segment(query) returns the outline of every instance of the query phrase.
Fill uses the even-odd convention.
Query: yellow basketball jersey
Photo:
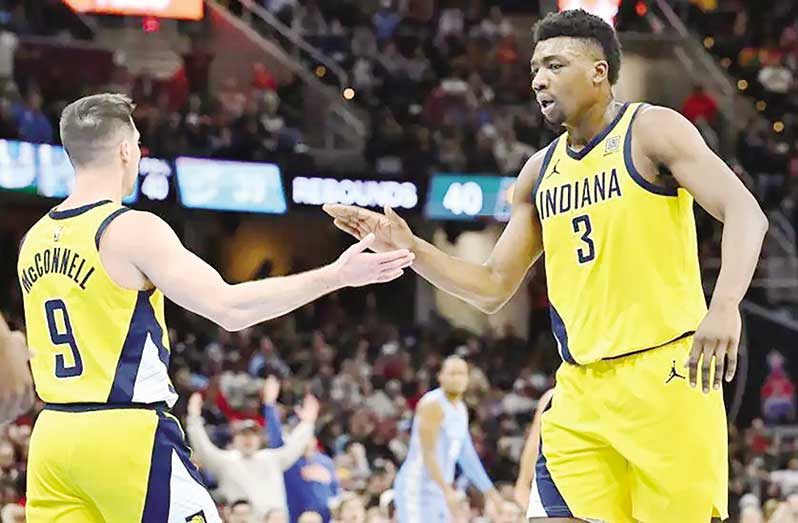
[[[657,186],[644,179],[634,167],[631,154],[633,117],[643,104],[624,104],[610,124],[580,151],[570,150],[566,132],[549,145],[533,195],[542,228],[552,327],[562,358],[569,363],[585,364],[659,346],[696,330],[706,312],[706,303],[701,284],[692,196],[684,189]]]
[[[19,254],[18,275],[23,295],[28,341],[31,352],[31,364],[36,391],[41,399],[48,403],[110,403],[117,404],[165,402],[172,406],[178,398],[167,374],[170,351],[163,310],[164,298],[159,290],[141,291],[125,289],[117,285],[104,270],[99,253],[100,238],[110,221],[128,209],[106,200],[74,209],[49,212],[32,227],[23,240]]]

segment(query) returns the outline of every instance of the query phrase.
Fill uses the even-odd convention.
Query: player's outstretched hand
[[[188,416],[195,417],[201,416],[204,402],[202,395],[197,391],[190,396],[187,407],[187,412]]]
[[[504,500],[499,492],[494,488],[485,493],[485,511],[491,521],[498,521],[500,518]]]
[[[688,360],[684,365],[689,368],[689,379],[691,386],[695,387],[700,373],[703,392],[710,392],[710,379],[712,372],[712,363],[714,357],[714,377],[712,386],[715,390],[720,388],[724,372],[726,381],[732,381],[736,370],[738,349],[741,332],[741,318],[738,306],[730,304],[710,306],[709,310],[693,337],[693,343]]]
[[[513,491],[513,498],[515,502],[519,505],[525,514],[527,509],[531,490],[531,486],[526,486],[519,484],[515,484]]]
[[[266,377],[263,385],[262,392],[263,403],[266,405],[273,405],[275,404],[280,392],[280,381],[273,374]]]
[[[304,399],[302,406],[296,409],[296,413],[301,421],[315,423],[319,415],[320,405],[318,400],[315,396],[308,394]]]
[[[389,207],[384,207],[384,214],[354,206],[337,204],[325,204],[322,209],[333,218],[335,226],[348,233],[360,241],[372,232],[375,236],[375,242],[370,248],[376,252],[383,252],[400,249],[413,250],[414,236],[406,221],[402,218]]]
[[[24,335],[19,332],[12,332],[0,314],[0,423],[12,421],[32,408],[35,398],[32,379],[28,363],[29,356]]]
[[[451,520],[457,521],[461,519],[459,516],[461,511],[460,502],[460,496],[456,490],[449,485],[444,492],[446,503],[449,510]]]
[[[357,287],[377,283],[389,282],[401,276],[405,268],[410,266],[416,256],[407,249],[401,249],[378,253],[365,252],[367,248],[371,249],[376,239],[375,234],[369,233],[361,240],[344,251],[339,258],[333,265],[335,272],[340,283],[345,286]]]

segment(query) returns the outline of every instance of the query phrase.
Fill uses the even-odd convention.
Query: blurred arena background
[[[70,190],[73,171],[58,141],[57,118],[66,103],[89,93],[112,91],[130,94],[138,105],[135,117],[145,151],[137,189],[126,203],[162,215],[188,245],[233,282],[300,271],[329,262],[349,241],[320,210],[321,203],[350,203],[377,208],[389,204],[411,223],[415,231],[445,250],[471,260],[484,260],[508,217],[514,178],[525,160],[557,134],[545,126],[529,90],[530,27],[550,10],[582,7],[615,22],[625,52],[617,99],[646,100],[681,110],[757,196],[772,224],[753,284],[743,305],[744,329],[739,377],[725,388],[730,422],[730,511],[738,522],[798,522],[798,434],[795,381],[798,376],[798,244],[798,3],[787,0],[204,0],[0,0],[0,309],[15,328],[23,328],[20,291],[15,274],[17,246],[25,230]],[[539,262],[513,300],[498,314],[489,317],[424,283],[412,273],[389,285],[339,292],[278,320],[231,335],[176,307],[167,310],[173,354],[171,371],[181,399],[174,411],[182,419],[191,392],[203,391],[205,425],[217,447],[227,447],[234,435],[246,430],[267,442],[262,393],[265,377],[278,376],[282,386],[275,412],[288,433],[296,420],[292,409],[309,390],[323,403],[316,427],[318,451],[331,457],[330,467],[307,457],[293,503],[343,523],[390,522],[390,485],[407,448],[412,411],[419,397],[433,386],[443,356],[457,352],[473,364],[468,400],[474,439],[491,476],[510,498],[527,425],[560,360],[549,327],[545,277]],[[24,522],[24,467],[33,413],[0,430],[0,522]],[[239,503],[215,489],[228,522],[282,523],[289,519],[287,504]],[[720,263],[720,227],[702,211],[697,217],[705,289],[711,292]],[[461,521],[486,521],[477,495],[464,497]],[[500,514],[505,523],[523,521],[510,502]],[[793,508],[791,513],[775,512],[781,502]]]

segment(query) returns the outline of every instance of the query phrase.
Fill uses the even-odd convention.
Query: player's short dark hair
[[[109,147],[113,146],[121,137],[124,132],[133,132],[132,114],[136,106],[128,96],[120,94],[105,93],[84,97],[70,104],[62,111],[60,121],[60,133],[62,142],[74,166],[84,166],[103,159],[98,157]]]
[[[599,17],[580,9],[574,9],[550,14],[536,23],[532,30],[533,49],[540,41],[561,36],[588,39],[598,43],[602,49],[608,64],[608,78],[611,85],[615,84],[618,78],[622,55],[621,46],[614,28]]]

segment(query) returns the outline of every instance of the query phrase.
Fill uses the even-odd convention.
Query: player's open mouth
[[[556,103],[552,100],[539,100],[539,104],[543,113],[547,113],[555,104]]]

